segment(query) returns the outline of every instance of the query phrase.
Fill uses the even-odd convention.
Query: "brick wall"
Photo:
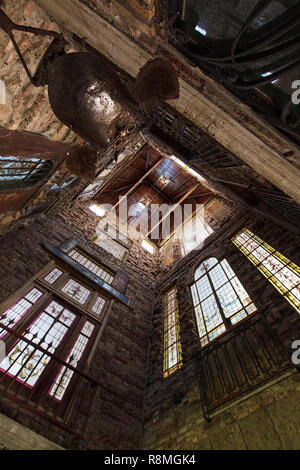
[[[68,239],[76,237],[82,246],[94,257],[115,271],[121,268],[130,278],[126,295],[134,300],[135,304],[134,310],[129,309],[119,301],[115,301],[90,369],[87,373],[104,384],[98,391],[95,404],[87,430],[87,441],[90,448],[114,449],[137,448],[139,444],[143,406],[144,389],[148,350],[148,337],[153,297],[153,293],[145,265],[138,265],[136,253],[129,257],[127,263],[123,264],[91,242],[87,241],[79,229],[83,228],[78,219],[76,228],[67,224],[59,217],[50,217],[37,220],[27,226],[21,226],[3,236],[0,241],[0,274],[1,278],[0,299],[2,301],[12,294],[49,262],[50,256],[42,246],[43,241],[47,241],[57,247]],[[38,433],[63,447],[72,448],[77,446],[68,435],[54,426],[37,418],[33,421],[31,417],[4,404],[3,399],[0,411]],[[76,224],[76,218],[72,223]]]
[[[209,257],[226,258],[254,302],[273,330],[289,350],[293,339],[299,339],[300,319],[296,312],[235,246],[229,239],[240,229],[245,226],[293,261],[299,262],[299,239],[294,235],[285,231],[279,226],[271,225],[262,219],[252,219],[240,213],[207,239],[201,251],[191,253],[170,267],[168,273],[162,273],[158,279],[156,298],[152,327],[147,387],[145,400],[144,447],[152,449],[195,449],[262,448],[299,448],[299,390],[299,373],[270,388],[226,413],[222,413],[209,423],[204,420],[192,352],[200,348],[189,285],[193,282],[195,270],[200,263]],[[166,379],[162,379],[163,349],[163,293],[176,283],[178,290],[179,313],[183,356],[183,367]],[[270,426],[270,432],[261,426],[262,421],[266,427]],[[178,405],[178,395],[182,401]],[[269,432],[269,436],[264,436],[264,432]]]
[[[4,32],[0,29],[0,43],[2,64],[0,75],[0,79],[4,81],[6,86],[7,104],[0,109],[0,124],[6,128],[38,132],[56,140],[80,144],[82,140],[56,118],[50,106],[47,93],[47,87],[34,87],[27,76],[12,43]],[[36,3],[30,0],[19,0],[17,9],[16,3],[10,0],[4,0],[0,6],[15,23],[35,27],[59,31],[57,26]],[[15,37],[30,71],[34,75],[36,68],[51,40],[43,37],[21,32],[15,32]]]

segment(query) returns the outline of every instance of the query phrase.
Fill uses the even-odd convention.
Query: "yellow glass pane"
[[[257,261],[253,255],[247,253],[247,251],[243,246],[239,246],[235,239],[232,239],[234,243],[248,258],[282,295],[299,311],[299,299],[297,299],[298,291],[297,282],[300,282],[300,268],[286,257],[246,229],[242,229],[236,236],[242,235],[243,233],[250,237],[257,242],[261,242],[261,247],[272,254],[264,260],[262,260],[262,265]]]
[[[290,303],[294,306],[299,313],[300,313],[300,303],[298,299],[290,292],[288,292],[285,296]]]
[[[280,260],[283,264],[286,264],[290,263],[290,260],[277,251],[276,250],[273,254],[274,256]]]

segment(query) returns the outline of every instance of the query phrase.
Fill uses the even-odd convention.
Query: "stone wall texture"
[[[291,352],[292,341],[299,338],[300,317],[289,304],[235,246],[230,239],[237,231],[245,226],[276,249],[297,263],[299,259],[299,238],[283,230],[280,226],[271,226],[268,222],[240,214],[234,220],[233,216],[222,228],[207,239],[202,250],[191,253],[171,266],[158,277],[156,300],[151,331],[149,364],[145,400],[145,413],[143,446],[148,449],[231,449],[260,448],[295,449],[299,448],[299,377],[297,373],[240,404],[233,406],[228,412],[222,412],[207,423],[204,418],[195,368],[195,364],[192,353],[200,349],[199,338],[189,286],[194,281],[194,273],[198,265],[207,258],[214,256],[220,259],[226,258],[258,308],[258,314],[264,316],[273,331]],[[163,295],[166,290],[176,284],[178,291],[180,329],[183,360],[183,367],[168,378],[163,379]],[[176,398],[180,394],[183,400],[178,404]]]
[[[60,446],[44,438],[38,434],[21,425],[15,421],[0,413],[0,450],[63,450]]]
[[[98,394],[87,432],[89,447],[101,449],[138,448],[140,440],[145,380],[148,354],[148,338],[154,291],[149,280],[145,266],[137,263],[137,253],[129,257],[127,263],[123,264],[85,238],[81,231],[79,221],[76,228],[65,223],[61,218],[50,217],[33,222],[27,226],[21,226],[3,236],[0,241],[0,275],[1,279],[0,300],[2,301],[19,289],[44,267],[52,259],[41,243],[47,241],[56,247],[74,237],[80,241],[80,245],[94,257],[114,271],[121,269],[130,277],[126,295],[134,300],[135,306],[133,310],[119,302],[115,301],[90,369],[87,373],[103,384]],[[44,421],[36,419],[15,410],[13,406],[9,406],[2,403],[0,411],[64,448],[73,448],[75,445],[69,435]]]
[[[7,35],[1,29],[0,34],[0,43],[2,63],[0,77],[5,83],[7,100],[6,105],[0,108],[0,124],[6,128],[22,130],[40,133],[56,140],[80,144],[82,140],[56,118],[49,104],[47,87],[34,87],[27,76],[15,49]],[[17,9],[16,3],[9,0],[4,0],[0,6],[15,23],[28,26],[58,31],[57,26],[35,2],[26,0],[19,0]],[[15,37],[30,71],[33,76],[36,68],[51,40],[43,37],[17,31]]]

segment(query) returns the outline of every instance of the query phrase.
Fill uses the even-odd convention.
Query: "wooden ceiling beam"
[[[198,183],[194,185],[180,198],[180,200],[176,203],[168,210],[166,214],[164,214],[160,221],[156,223],[154,227],[152,227],[150,231],[149,230],[145,238],[148,238],[151,233],[172,213],[189,195],[198,187],[199,187],[199,183]]]
[[[148,175],[152,173],[157,166],[164,160],[164,157],[162,157],[135,183],[126,193],[125,195],[120,198],[118,202],[114,205],[114,209],[116,209],[124,199],[134,192],[135,189],[146,179]]]

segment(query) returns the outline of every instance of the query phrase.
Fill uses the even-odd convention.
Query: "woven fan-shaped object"
[[[173,67],[166,60],[157,58],[149,61],[139,70],[134,86],[134,93],[136,98],[143,102],[150,101],[155,99],[164,100],[177,99],[179,96],[179,82],[177,74]]]
[[[70,173],[78,176],[84,179],[92,179],[95,177],[97,160],[97,153],[88,149],[84,146],[79,147],[74,147],[69,154],[66,159],[66,164],[67,168]]]

